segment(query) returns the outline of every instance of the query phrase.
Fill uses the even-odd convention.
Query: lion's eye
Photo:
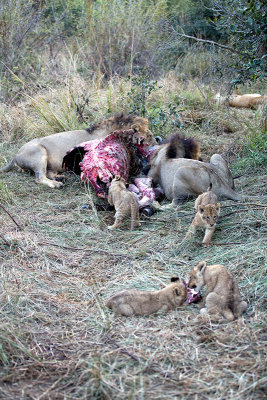
[[[206,219],[209,220],[209,216],[206,216]]]
[[[217,218],[217,216],[214,216],[213,219],[216,220]]]

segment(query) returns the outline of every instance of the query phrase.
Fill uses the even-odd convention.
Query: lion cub
[[[199,291],[203,286],[207,286],[204,298],[203,299],[203,303],[206,307],[201,309],[200,313],[219,314],[224,316],[228,321],[232,321],[236,317],[240,317],[247,308],[247,303],[241,299],[241,296],[238,287],[229,271],[222,265],[217,264],[208,266],[204,260],[191,270],[188,287]]]
[[[220,203],[216,202],[218,201],[217,195],[211,191],[211,184],[207,191],[198,196],[195,202],[194,206],[197,212],[192,222],[187,236],[189,236],[191,233],[194,234],[197,228],[200,227],[205,229],[204,237],[202,242],[205,246],[209,244],[215,230],[216,223],[218,219],[220,212]]]
[[[173,277],[170,284],[161,290],[155,291],[148,291],[133,289],[126,289],[116,294],[109,299],[106,304],[107,307],[112,309],[115,313],[127,316],[134,316],[132,315],[140,316],[149,315],[161,311],[170,311],[184,304],[187,297],[187,290],[185,286],[178,277]]]
[[[126,184],[125,180],[118,175],[116,175],[114,179],[113,179],[109,188],[108,197],[108,201],[110,205],[114,205],[116,211],[115,216],[115,220],[114,224],[108,227],[108,229],[114,229],[120,226],[125,218],[130,215],[131,217],[131,231],[136,227],[140,226],[139,219],[139,207],[137,199],[133,193],[129,192],[126,188]]]

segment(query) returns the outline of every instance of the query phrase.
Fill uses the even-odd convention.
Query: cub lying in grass
[[[128,216],[131,216],[131,231],[136,227],[140,226],[139,219],[139,207],[137,199],[133,193],[129,192],[126,188],[126,181],[117,174],[114,179],[113,179],[109,188],[108,197],[108,201],[110,205],[114,205],[116,211],[115,216],[115,223],[107,228],[112,230],[120,226],[125,218]]]
[[[186,287],[178,277],[173,277],[170,284],[163,289],[156,291],[148,291],[133,289],[126,289],[116,294],[109,299],[106,304],[107,307],[112,309],[115,313],[127,316],[140,316],[149,315],[161,311],[167,312],[183,305],[187,297],[187,291]]]
[[[241,299],[241,296],[237,285],[229,271],[222,265],[217,264],[208,266],[204,260],[191,270],[188,287],[197,291],[199,291],[203,286],[207,286],[204,298],[202,303],[206,306],[199,311],[202,313],[206,313],[217,316],[220,314],[229,321],[233,321],[235,317],[240,317],[247,308],[247,303]]]
[[[211,190],[212,185],[211,184],[207,192],[203,193],[197,197],[196,201],[194,206],[197,211],[197,213],[194,218],[187,234],[187,237],[194,233],[198,227],[205,229],[205,234],[202,242],[205,246],[209,244],[213,235],[220,212],[220,204],[218,201],[217,195],[213,192]]]

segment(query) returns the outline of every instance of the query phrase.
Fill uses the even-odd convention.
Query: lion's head
[[[103,130],[107,135],[114,131],[121,130],[126,130],[133,129],[135,133],[134,134],[133,139],[135,143],[133,144],[143,144],[148,147],[151,147],[157,144],[156,139],[154,138],[152,133],[149,129],[149,123],[147,118],[145,118],[133,115],[127,115],[122,113],[103,121],[97,124],[94,124],[86,130],[93,134],[97,130]]]

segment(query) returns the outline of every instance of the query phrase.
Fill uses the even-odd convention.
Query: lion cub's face
[[[206,266],[206,262],[205,261],[201,261],[197,266],[193,268],[190,274],[190,278],[188,283],[188,287],[191,289],[193,289],[198,292],[204,285],[204,274]]]
[[[167,292],[172,293],[173,298],[173,302],[176,306],[180,306],[183,305],[186,300],[187,296],[187,290],[185,285],[181,282],[180,278],[176,277],[172,277],[171,280],[171,284],[169,285],[165,288],[166,292],[166,294],[169,293]]]
[[[216,204],[200,205],[198,207],[198,213],[203,223],[203,225],[207,228],[211,228],[215,226],[217,222],[220,212],[220,205],[221,204],[217,203]]]
[[[120,175],[116,175],[111,182],[110,188],[111,192],[113,190],[119,191],[118,192],[124,189],[126,189],[126,182],[124,178],[120,177]]]

